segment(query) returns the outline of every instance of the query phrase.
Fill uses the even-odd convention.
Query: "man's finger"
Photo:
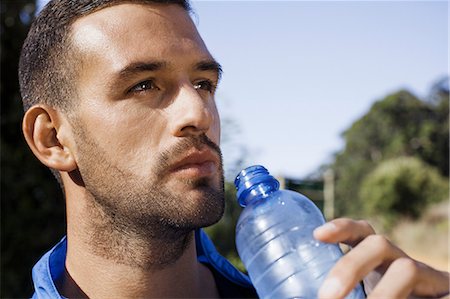
[[[409,258],[400,258],[394,261],[393,261],[383,277],[370,294],[368,298],[374,299],[379,298],[441,298],[449,294],[449,273],[436,270],[424,264]]]
[[[368,299],[389,298],[399,298],[397,299],[407,298],[412,292],[419,275],[418,270],[413,260],[408,258],[399,258],[392,263],[382,278],[372,292],[369,294]]]
[[[341,258],[331,270],[319,291],[319,298],[344,298],[368,273],[377,268],[386,267],[395,259],[407,256],[401,250],[394,246],[385,238],[379,235],[370,235],[359,243],[360,244]],[[382,272],[384,269],[380,269]]]
[[[319,240],[324,242],[331,243],[343,243],[351,246],[355,246],[369,235],[375,234],[374,230],[368,222],[363,220],[359,220],[359,221],[346,218],[340,218],[331,221],[317,228],[314,232],[314,237]]]

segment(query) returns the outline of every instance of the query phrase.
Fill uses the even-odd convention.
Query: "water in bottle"
[[[325,222],[322,213],[309,199],[298,193],[287,190],[279,190],[279,182],[262,166],[253,166],[241,171],[235,181],[238,200],[241,206],[245,207],[241,214],[236,227],[236,244],[239,255],[245,266],[260,298],[317,298],[317,293],[323,281],[331,268],[343,254],[337,244],[328,244],[317,241],[313,236],[313,230]],[[359,284],[346,298],[365,298],[362,288]]]

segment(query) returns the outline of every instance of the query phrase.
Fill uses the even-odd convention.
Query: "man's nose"
[[[180,90],[173,104],[172,127],[172,132],[175,137],[185,137],[191,135],[200,135],[208,132],[214,119],[214,111],[213,113],[214,105],[213,98],[210,96],[204,99],[192,85],[185,84]]]

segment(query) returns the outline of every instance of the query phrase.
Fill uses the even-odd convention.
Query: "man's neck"
[[[209,269],[197,261],[197,254],[193,231],[180,234],[159,237],[151,232],[146,236],[142,236],[142,232],[136,233],[131,230],[123,230],[112,229],[105,221],[105,215],[97,214],[102,212],[86,200],[85,193],[70,187],[66,192],[67,200],[67,241],[66,274],[57,285],[60,292],[67,297],[111,298],[175,298],[186,297],[197,298],[217,298],[218,294],[213,275]]]
[[[65,296],[71,298],[75,297],[104,298],[116,297],[121,298],[203,298],[210,298],[219,297],[211,271],[197,261],[196,254],[195,242],[191,242],[181,257],[172,264],[159,269],[147,269],[121,264],[115,262],[93,254],[89,251],[73,243],[73,239],[68,234],[68,246],[66,262],[66,275],[57,284],[59,291]]]

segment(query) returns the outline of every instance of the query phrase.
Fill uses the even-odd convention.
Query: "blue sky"
[[[429,87],[437,79],[448,74],[448,1],[193,1],[194,17],[201,35],[213,55],[223,66],[225,72],[217,94],[217,101],[223,119],[230,119],[235,123],[235,127],[225,126],[224,130],[234,138],[223,144],[225,166],[231,164],[240,154],[237,149],[240,145],[249,151],[245,156],[245,165],[264,164],[273,174],[300,178],[315,171],[320,165],[329,161],[335,152],[343,148],[343,141],[340,136],[354,121],[368,111],[373,102],[382,98],[389,93],[405,88],[422,97],[426,96]],[[226,173],[230,179],[235,173]]]
[[[233,119],[240,130],[232,131],[235,141],[224,145],[225,164],[230,163],[236,156],[235,144],[243,145],[249,150],[245,164],[263,164],[274,174],[300,178],[310,173],[332,158],[333,153],[343,148],[341,133],[366,112],[375,101],[394,91],[405,88],[422,97],[426,95],[431,84],[437,79],[448,73],[448,2],[441,2],[341,1],[194,1],[195,19],[201,34],[214,57],[223,65],[225,72],[216,98],[223,117]]]

